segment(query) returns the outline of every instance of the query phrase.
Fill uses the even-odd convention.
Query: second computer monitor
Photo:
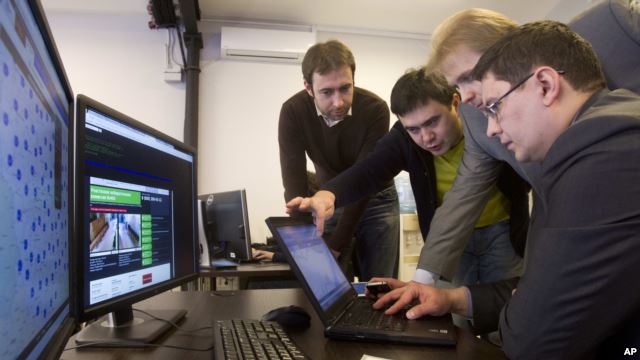
[[[202,212],[205,231],[209,245],[210,253],[213,258],[226,258],[234,260],[246,260],[252,258],[251,251],[251,244],[246,197],[246,190],[241,190],[229,191],[203,195],[198,196],[203,206]]]
[[[196,217],[196,154],[194,149],[111,108],[80,94],[77,99],[77,111],[78,125],[76,154],[77,212],[78,236],[73,247],[78,265],[74,270],[78,275],[79,309],[78,315],[82,322],[110,312],[117,323],[128,323],[132,325],[128,331],[122,325],[115,330],[97,326],[90,332],[86,328],[76,338],[76,342],[85,343],[107,341],[111,334],[124,333],[109,341],[132,340],[150,342],[162,332],[162,328],[149,332],[143,331],[147,324],[136,331],[132,317],[132,304],[195,279],[198,275]],[[180,310],[167,315],[177,317],[185,315]]]

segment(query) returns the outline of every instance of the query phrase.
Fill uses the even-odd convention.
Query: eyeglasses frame
[[[512,87],[504,94],[496,100],[491,103],[484,108],[484,112],[487,118],[491,117],[497,120],[499,110],[499,106],[506,97],[521,86],[533,76],[536,72],[532,72],[525,77]],[[561,75],[565,74],[565,70],[556,70],[557,73]]]

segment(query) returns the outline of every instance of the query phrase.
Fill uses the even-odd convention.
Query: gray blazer
[[[535,190],[540,171],[539,164],[523,164],[516,161],[514,154],[505,148],[497,138],[486,137],[487,120],[480,111],[467,104],[461,104],[457,109],[462,120],[465,139],[465,147],[461,163],[453,186],[445,195],[442,205],[437,209],[431,224],[431,228],[421,252],[418,267],[440,275],[449,280],[455,275],[460,258],[482,210],[491,195],[491,190],[496,181],[502,165],[502,161],[506,162],[525,180],[529,182]]]

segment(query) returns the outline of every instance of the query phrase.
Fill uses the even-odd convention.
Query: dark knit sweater
[[[373,93],[356,87],[354,91],[352,114],[333,127],[328,127],[318,114],[313,99],[303,90],[293,96],[282,105],[279,121],[278,136],[280,152],[280,162],[286,202],[298,196],[310,196],[307,184],[306,163],[306,153],[314,164],[318,184],[322,185],[366,156],[374,147],[376,142],[389,131],[389,110],[385,102]],[[332,239],[328,239],[329,246],[338,251],[347,245],[367,204],[367,198],[345,208]],[[393,182],[387,182],[389,187]]]

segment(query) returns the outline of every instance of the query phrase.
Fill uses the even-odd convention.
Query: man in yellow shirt
[[[356,201],[380,190],[384,184],[403,170],[408,172],[416,203],[420,227],[424,237],[428,234],[435,209],[441,204],[445,193],[452,187],[461,160],[464,146],[463,128],[456,109],[460,99],[454,88],[450,87],[442,76],[428,73],[422,69],[408,71],[396,82],[391,95],[391,110],[399,119],[388,133],[380,140],[370,155],[322,186],[320,191],[310,198],[295,198],[287,204],[290,212],[299,210],[315,212],[316,222],[320,224],[333,213],[333,209]],[[526,185],[509,167],[504,167],[497,185],[491,189],[491,198],[483,210],[467,245],[453,280],[454,284],[471,284],[492,282],[518,276],[522,273],[522,246],[515,247],[520,253],[515,252],[510,233],[511,227],[522,228],[529,218],[520,214],[527,214]],[[519,244],[524,244],[524,239],[517,239]]]

